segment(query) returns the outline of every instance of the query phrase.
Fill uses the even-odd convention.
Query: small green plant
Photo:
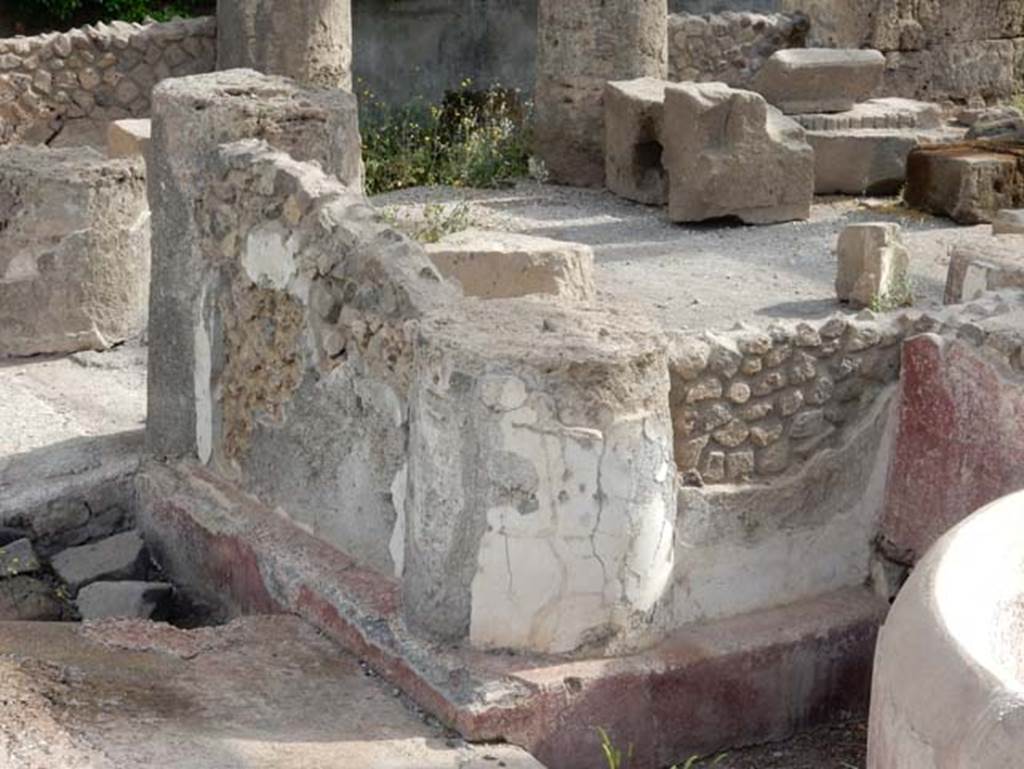
[[[905,271],[895,279],[892,290],[874,296],[869,307],[872,311],[877,313],[888,312],[899,308],[912,306],[914,301],[913,286],[910,276]]]
[[[108,20],[142,21],[147,19],[166,20],[177,16],[188,17],[212,11],[214,4],[211,0],[19,0],[15,8],[16,18],[34,28],[52,25],[82,24]]]
[[[529,174],[529,110],[516,90],[493,87],[482,91],[474,89],[470,80],[465,80],[456,90],[448,92],[441,103],[433,103],[419,97],[403,107],[390,106],[365,87],[358,87],[367,193],[376,194],[415,186],[438,185],[492,188]]]
[[[604,728],[598,727],[597,731],[600,737],[602,753],[608,769],[628,769],[628,762],[633,758],[634,746],[630,744],[625,754],[617,748]],[[690,757],[683,765],[675,765],[670,769],[698,769],[698,762],[706,760],[708,758],[697,755]],[[722,753],[712,758],[711,763],[700,769],[715,769],[726,757],[727,753]]]
[[[633,753],[633,747],[630,743],[625,755],[614,744],[607,732],[599,726],[597,730],[601,740],[601,747],[608,769],[625,769],[628,765],[628,761],[632,759]]]

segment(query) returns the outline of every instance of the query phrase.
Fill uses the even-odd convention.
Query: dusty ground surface
[[[147,622],[119,620],[83,625],[64,623],[0,623],[0,764],[6,769],[407,769],[544,769],[523,751],[507,746],[469,746],[427,723],[387,687],[299,619],[284,617],[249,617],[222,627],[187,631]]]
[[[146,349],[136,344],[125,345],[103,353],[87,352],[61,357],[43,357],[0,361],[0,457],[30,450],[75,437],[106,434],[139,428],[144,423],[146,404]]]
[[[720,222],[689,226],[670,224],[662,210],[625,201],[607,192],[522,182],[513,188],[489,191],[442,188],[411,189],[374,197],[371,202],[401,219],[420,219],[425,202],[455,204],[467,200],[472,225],[582,242],[593,247],[597,261],[597,287],[602,296],[634,305],[670,328],[728,328],[740,320],[764,326],[779,318],[821,318],[839,309],[834,293],[835,261],[833,250],[839,233],[849,222],[896,221],[903,225],[912,260],[912,279],[919,306],[940,305],[948,264],[948,246],[958,241],[990,238],[990,226],[962,227],[951,221],[901,209],[895,199],[818,198],[809,221],[766,226],[743,226]]]

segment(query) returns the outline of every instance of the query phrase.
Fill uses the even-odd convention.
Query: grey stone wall
[[[354,74],[357,91],[369,90],[388,103],[404,104],[418,97],[435,100],[467,78],[482,87],[495,84],[531,93],[533,89],[537,43],[537,0],[353,0],[354,56]]]
[[[677,81],[720,81],[734,87],[745,87],[767,59],[777,50],[805,46],[811,22],[801,14],[766,14],[730,11],[715,15],[671,14],[668,20],[669,62],[669,79]]]
[[[980,301],[931,314],[911,311],[875,317],[869,311],[852,319],[836,316],[820,323],[778,324],[763,330],[745,326],[725,333],[708,332],[674,338],[670,352],[671,392],[676,462],[687,483],[708,483],[740,483],[777,476],[799,468],[827,448],[844,445],[850,430],[857,427],[887,385],[899,379],[902,340],[919,333],[936,333],[965,340],[976,346],[982,353],[1019,372],[1024,369],[1021,353],[1023,338],[1019,331],[990,331],[977,321],[1009,313],[1009,306],[997,296],[990,295]]]
[[[65,32],[0,40],[0,145],[16,141],[57,146],[88,143],[102,144],[106,124],[111,120],[149,115],[151,88],[161,79],[208,71],[214,68],[216,28],[212,17],[144,25],[121,22],[84,27]]]

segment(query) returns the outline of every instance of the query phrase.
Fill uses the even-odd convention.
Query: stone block
[[[906,189],[904,195],[907,204],[915,208],[951,218],[961,224],[972,224],[991,221],[999,210],[1024,206],[1024,155],[1001,150],[996,144],[991,147],[976,143],[936,147],[923,147],[913,150],[908,157]]]
[[[905,181],[907,159],[911,151],[920,145],[918,132],[914,130],[870,130],[856,129],[833,131],[807,131],[807,140],[815,152],[815,194],[880,195],[892,195],[898,193]]]
[[[623,198],[650,205],[665,205],[668,197],[668,179],[662,160],[662,123],[666,82],[652,78],[641,78],[636,80],[607,83],[604,99],[605,125],[605,184],[610,191]]]
[[[836,282],[836,292],[839,300],[860,307],[870,306],[877,300],[887,298],[900,303],[910,298],[907,284],[909,269],[909,253],[903,242],[899,225],[891,223],[866,223],[849,225],[840,234],[837,245],[838,267]]]
[[[21,538],[0,547],[0,579],[17,575],[33,573],[40,569],[40,563],[31,542],[26,538]]]
[[[108,157],[129,157],[138,156],[144,158],[150,140],[151,124],[150,119],[124,119],[111,122],[108,127]]]
[[[804,129],[769,105],[757,93],[733,89],[719,83],[704,84],[682,83],[666,88],[665,125],[672,127],[664,133],[665,163],[669,176],[669,219],[679,222],[692,222],[734,215],[746,223],[767,223],[809,218],[814,188],[814,151],[806,141]]]
[[[145,323],[150,271],[149,226],[143,164],[137,159],[106,159],[90,148],[54,150],[44,147],[15,146],[0,152],[0,357],[105,349],[143,330]]]
[[[595,298],[593,249],[582,244],[506,232],[471,229],[449,235],[437,243],[425,246],[427,253],[442,275],[459,283],[465,295],[486,299],[505,298],[533,295],[549,295],[571,300],[589,300]]]
[[[944,297],[945,304],[958,304],[975,300],[984,292],[1010,288],[1024,288],[1024,234],[1002,235],[985,244],[965,243],[954,246],[950,251],[950,263]]]
[[[885,56],[878,51],[855,49],[816,49],[789,49],[776,52],[764,65],[752,82],[752,88],[763,95],[769,102],[787,114],[843,112],[852,109],[856,103],[868,99],[880,83],[885,65]]]
[[[75,603],[82,620],[90,620],[112,618],[152,619],[157,620],[165,619],[169,612],[173,595],[173,588],[170,584],[153,582],[135,581],[104,581],[91,583],[80,590]]]
[[[139,533],[133,530],[111,536],[97,542],[64,550],[52,557],[51,564],[55,572],[68,586],[73,594],[85,586],[100,580],[136,579],[143,576],[147,563],[146,546]]]
[[[992,229],[994,235],[1024,235],[1024,209],[1006,209],[997,212],[993,220]]]

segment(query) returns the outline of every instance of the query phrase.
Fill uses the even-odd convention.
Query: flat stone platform
[[[521,749],[505,745],[470,745],[446,733],[314,629],[295,617],[244,617],[225,626],[185,631],[167,625],[133,620],[111,620],[93,623],[0,623],[0,765],[8,769],[398,769],[544,769]]]

